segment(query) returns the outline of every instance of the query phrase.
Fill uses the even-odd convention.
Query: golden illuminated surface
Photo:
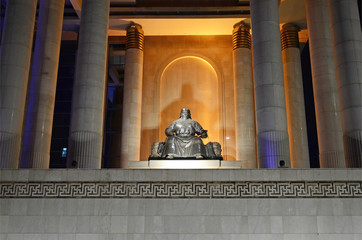
[[[240,21],[244,18],[215,18],[199,19],[201,18],[193,19],[189,18],[169,19],[146,19],[138,18],[136,19],[110,19],[109,28],[109,36],[114,36],[125,35],[125,30],[127,26],[129,26],[130,22],[135,22],[141,25],[144,31],[146,36],[171,35],[231,35],[233,29],[233,25]]]
[[[170,123],[179,118],[180,110],[186,107],[190,109],[192,118],[201,124],[203,128],[208,130],[209,138],[203,140],[205,144],[210,141],[215,142],[219,142],[219,116],[218,81],[216,73],[212,66],[208,62],[201,58],[193,56],[186,56],[176,59],[169,63],[163,72],[160,84],[160,112],[161,116],[160,121],[160,141],[164,141],[165,137],[164,131]]]
[[[190,107],[192,118],[200,123],[209,133],[210,138],[205,141],[218,141],[222,146],[222,154],[225,160],[235,160],[235,117],[233,71],[232,58],[231,36],[161,36],[145,37],[142,107],[141,160],[147,160],[151,152],[151,146],[153,142],[164,141],[166,137],[164,131],[171,122],[179,118],[181,108],[188,104],[180,104],[174,108],[166,108],[173,111],[166,121],[161,120],[162,109],[173,103],[182,102],[181,96],[189,92],[194,102],[201,103],[202,109],[208,109],[207,117],[202,117],[203,113]],[[208,123],[209,119],[219,125],[214,128]],[[165,95],[165,90],[173,92],[169,97]],[[185,97],[185,101],[190,101]]]

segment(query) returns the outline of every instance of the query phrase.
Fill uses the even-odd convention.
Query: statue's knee
[[[221,145],[217,142],[210,142],[206,145],[206,149],[208,157],[212,158],[213,159],[222,159],[221,151]]]
[[[222,151],[221,148],[221,144],[217,142],[212,142],[212,144],[213,150],[217,158],[218,157],[222,157],[221,152]]]
[[[164,143],[165,142],[155,142],[152,144],[151,153],[150,157],[153,158],[157,158],[161,157],[163,149]]]

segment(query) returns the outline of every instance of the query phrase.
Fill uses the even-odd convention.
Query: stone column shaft
[[[316,116],[318,140],[320,156],[320,166],[323,168],[334,168],[345,167],[344,151],[343,146],[343,138],[336,79],[332,42],[331,35],[328,12],[328,2],[324,0],[305,0],[306,11],[310,48],[311,63]]]
[[[275,168],[284,164],[285,167],[290,167],[290,159],[285,100],[281,47],[280,36],[278,6],[278,0],[250,0],[251,10],[253,58],[255,100],[257,133],[257,149],[259,167],[264,168]]]
[[[121,167],[124,168],[128,167],[128,161],[139,161],[140,159],[141,120],[142,89],[143,69],[143,53],[144,35],[141,26],[137,25],[131,25],[127,32],[127,40],[126,61],[125,66],[124,87],[123,104],[122,127],[121,154]]]
[[[34,168],[49,168],[51,138],[56,88],[61,38],[64,7],[64,0],[41,0],[38,21],[38,28],[36,37],[34,57],[33,56],[32,73],[29,88],[28,106],[27,111],[23,145],[23,154],[21,160],[21,167]]]
[[[347,167],[362,167],[362,42],[361,29],[357,1],[353,0],[329,0],[329,5],[332,34],[335,57],[335,62],[341,113],[343,134],[344,147]]]
[[[83,168],[101,168],[104,115],[105,109],[106,65],[106,60],[108,43],[108,21],[110,0],[88,0],[82,2],[82,9],[76,70],[76,74],[73,92],[72,111],[72,115],[69,146],[68,165]]]
[[[242,168],[256,168],[255,130],[254,107],[254,96],[252,72],[251,43],[250,27],[242,22],[234,25],[233,36],[233,54],[235,95],[236,111],[236,150],[237,154],[236,159],[242,161]]]
[[[284,80],[287,112],[288,130],[291,159],[291,168],[310,168],[309,158],[309,154],[307,134],[306,119],[304,101],[303,84],[301,64],[299,45],[298,28],[297,26],[287,24],[283,26],[281,33]]]
[[[21,143],[21,139],[27,88],[30,64],[35,18],[37,1],[20,0],[7,1],[7,5],[4,28],[1,42],[0,63],[0,168],[18,168],[19,164]]]

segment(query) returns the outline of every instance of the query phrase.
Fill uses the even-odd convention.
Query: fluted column
[[[63,14],[64,10],[64,0],[41,0],[37,27],[37,31],[32,68],[32,73],[29,87],[27,112],[26,117],[26,121],[23,144],[23,153],[20,166],[28,168],[49,168],[51,138],[56,88],[62,27]]]
[[[362,167],[362,42],[361,29],[357,1],[349,0],[328,0],[329,6],[333,42],[335,57],[336,70],[342,122],[343,136],[346,163],[347,167]]]
[[[309,37],[310,50],[313,85],[316,115],[317,129],[320,158],[320,166],[323,168],[334,168],[345,167],[342,127],[340,113],[335,69],[333,51],[328,11],[328,2],[324,0],[305,0],[306,12]]]
[[[303,84],[301,64],[298,33],[299,29],[297,26],[290,24],[284,24],[281,31],[282,50],[284,79],[287,114],[288,130],[290,150],[291,160],[291,168],[310,168],[309,158],[309,154],[307,134],[305,109],[304,102]]]
[[[124,88],[123,107],[122,126],[121,161],[121,167],[123,168],[127,167],[129,161],[139,161],[140,159],[141,120],[142,87],[143,69],[143,58],[144,36],[141,26],[137,24],[133,24],[128,28],[127,32],[126,61],[125,65]]]
[[[253,58],[255,101],[257,133],[257,149],[259,167],[264,168],[275,168],[281,165],[286,167],[290,167],[289,141],[288,137],[286,111],[284,87],[279,23],[278,0],[250,0],[251,13]]]
[[[102,151],[103,130],[105,106],[105,89],[106,83],[105,79],[106,73],[107,39],[109,8],[110,0],[88,0],[82,2],[81,22],[80,26],[79,41],[76,70],[76,74],[73,92],[71,128],[70,133],[68,162],[68,166],[83,168],[91,168],[95,169],[101,167]]]
[[[253,81],[252,74],[251,45],[250,25],[241,22],[234,25],[233,36],[232,34],[233,48],[234,80],[234,85],[236,109],[236,150],[237,154],[236,158],[242,162],[242,168],[256,168],[255,130],[254,109]]]
[[[7,7],[6,11],[4,28],[2,37],[0,55],[0,168],[18,168],[19,164],[23,121],[30,62],[34,28],[37,1],[21,0],[12,0],[7,2]]]

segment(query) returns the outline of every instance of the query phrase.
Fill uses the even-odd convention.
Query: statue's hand
[[[165,133],[167,137],[172,136],[174,135],[172,130],[171,129],[167,129],[166,128]]]
[[[207,130],[203,130],[203,132],[201,134],[201,138],[207,138],[208,137]]]

